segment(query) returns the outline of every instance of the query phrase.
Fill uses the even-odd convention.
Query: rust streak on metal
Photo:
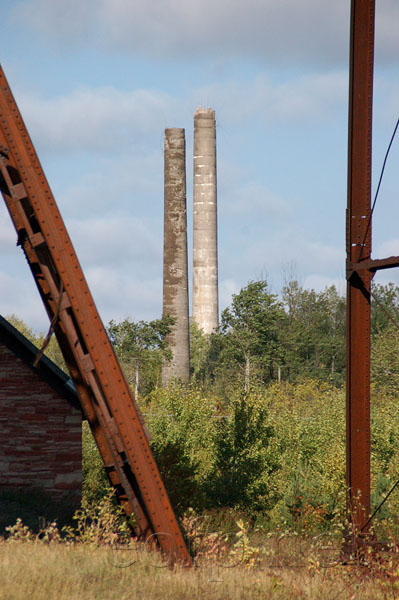
[[[170,557],[171,562],[179,561],[187,565],[192,563],[150,448],[145,431],[144,422],[112,348],[96,308],[71,242],[31,141],[3,72],[0,67],[0,188],[18,235],[18,242],[23,249],[50,319],[54,318],[54,329],[102,457],[111,482],[115,486],[119,500],[128,513],[135,511],[138,524],[137,532],[145,539],[157,537],[160,546]]]

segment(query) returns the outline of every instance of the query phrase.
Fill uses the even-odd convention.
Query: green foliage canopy
[[[335,286],[331,286],[322,292],[318,293],[313,290],[305,290],[295,281],[291,281],[283,288],[282,295],[287,314],[287,319],[282,338],[287,374],[291,380],[309,377],[315,377],[338,384],[343,383],[345,364],[345,330],[346,308],[345,298],[339,295]]]
[[[220,336],[222,336],[221,348],[219,357],[220,368],[226,370],[229,378],[233,372],[239,372],[244,383],[244,389],[248,391],[251,381],[256,380],[267,382],[273,377],[276,366],[281,360],[281,348],[279,342],[279,333],[286,316],[282,305],[276,296],[270,292],[266,280],[251,282],[237,294],[233,296],[231,306],[223,311],[221,317]]]
[[[257,393],[242,393],[234,396],[230,403],[228,415],[218,421],[216,432],[215,457],[214,471],[207,485],[208,495],[211,500],[212,505],[234,508],[244,510],[249,514],[267,510],[271,508],[277,500],[270,477],[280,466],[280,461],[276,447],[272,443],[274,435],[274,429],[270,422],[266,404]]]
[[[175,319],[168,314],[161,318],[149,322],[143,321],[134,322],[129,317],[118,323],[111,319],[107,327],[108,335],[122,366],[129,383],[134,384],[137,392],[146,395],[160,383],[161,377],[162,361],[170,359],[170,352],[166,338]]]
[[[36,334],[25,322],[14,314],[6,315],[6,319],[23,335],[40,350],[44,343],[46,338],[47,333],[40,333]],[[48,344],[44,352],[45,355],[64,371],[68,373],[63,356],[55,335],[52,335]]]

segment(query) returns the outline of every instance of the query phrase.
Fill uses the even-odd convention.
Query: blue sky
[[[305,286],[320,290],[334,282],[344,294],[349,28],[350,0],[196,0],[0,0],[0,59],[37,150],[104,322],[129,316],[136,320],[159,318],[162,308],[163,182],[163,133],[166,126],[186,128],[189,258],[191,262],[192,198],[192,143],[193,113],[199,105],[216,110],[217,130],[220,304],[222,309],[247,281],[266,277],[275,293],[279,293],[286,278],[295,277]],[[373,169],[375,187],[387,145],[399,114],[399,1],[376,0],[376,38]],[[21,250],[15,247],[16,236],[5,208],[0,206],[0,314],[16,313],[35,329],[47,329],[47,318]],[[399,138],[392,149],[374,218],[374,258],[399,253]],[[397,269],[378,275],[378,281],[399,281]]]

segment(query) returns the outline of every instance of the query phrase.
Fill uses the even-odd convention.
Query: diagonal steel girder
[[[140,537],[150,543],[156,541],[172,562],[191,565],[191,558],[150,448],[141,414],[105,331],[70,239],[30,138],[3,72],[0,66],[0,189],[18,235],[18,243],[23,249],[45,307],[54,327],[55,332],[104,463],[107,474],[121,504],[128,514],[135,513],[137,523],[135,529]]]

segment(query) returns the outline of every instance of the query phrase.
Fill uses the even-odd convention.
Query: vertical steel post
[[[351,12],[350,71],[349,107],[348,174],[347,247],[347,258],[349,263],[361,263],[371,257],[371,153],[374,34],[375,0],[352,0]],[[361,268],[348,277],[347,290],[347,463],[347,484],[349,491],[348,505],[354,531],[360,533],[370,514],[370,289],[371,275],[369,270]]]

